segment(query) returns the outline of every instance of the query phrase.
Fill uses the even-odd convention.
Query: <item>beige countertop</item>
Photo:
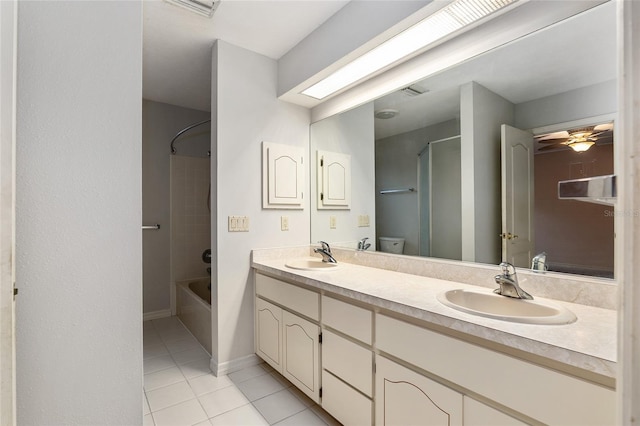
[[[613,310],[553,300],[553,304],[564,305],[578,317],[577,322],[565,325],[537,325],[516,323],[469,314],[445,306],[436,299],[437,294],[452,289],[477,290],[482,287],[450,281],[341,262],[337,268],[326,271],[311,271],[291,269],[285,265],[290,258],[271,258],[267,256],[253,256],[252,267],[261,272],[349,298],[386,310],[423,321],[474,337],[494,342],[503,346],[528,353],[545,359],[612,379],[616,377],[617,327],[617,312]]]

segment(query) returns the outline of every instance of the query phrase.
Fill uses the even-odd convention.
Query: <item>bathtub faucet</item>
[[[333,257],[329,244],[323,241],[319,241],[319,243],[323,246],[320,248],[316,248],[315,247],[314,252],[322,255],[322,261],[326,263],[337,263],[336,259]]]

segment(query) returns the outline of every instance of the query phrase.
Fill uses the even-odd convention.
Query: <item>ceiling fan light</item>
[[[567,145],[572,148],[574,151],[579,152],[584,152],[588,150],[591,146],[595,144],[595,142],[587,140],[583,141],[574,142]]]

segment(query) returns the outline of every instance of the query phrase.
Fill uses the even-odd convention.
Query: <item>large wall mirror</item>
[[[359,240],[368,236],[372,250],[493,264],[507,260],[521,267],[530,267],[534,255],[544,252],[549,271],[613,278],[615,213],[612,206],[557,199],[558,181],[614,174],[613,151],[616,104],[616,50],[615,3],[608,2],[521,38],[358,107],[311,124],[311,159],[323,150],[350,155],[351,163],[351,203],[348,210],[319,209],[316,200],[318,163],[311,161],[311,242],[320,240],[355,249]]]

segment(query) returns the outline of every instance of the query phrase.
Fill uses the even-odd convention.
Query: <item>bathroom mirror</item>
[[[311,203],[311,241],[325,240],[343,247],[356,248],[359,240],[368,236],[372,249],[380,249],[381,242],[390,250],[405,254],[496,264],[502,260],[504,246],[521,237],[525,232],[504,232],[503,219],[514,215],[503,190],[501,140],[521,130],[533,140],[533,186],[517,189],[517,193],[532,191],[532,212],[529,221],[532,250],[516,264],[529,268],[532,255],[546,251],[548,270],[613,278],[613,207],[558,199],[555,190],[558,181],[613,173],[613,130],[602,137],[588,151],[579,153],[566,146],[546,143],[557,132],[614,122],[616,106],[616,58],[615,3],[608,2],[476,57],[363,105],[312,124],[310,154],[313,159],[319,149],[352,155],[352,205],[349,211],[321,210]],[[310,161],[312,201],[316,195],[314,161]],[[523,174],[523,167],[516,167],[516,174]]]

